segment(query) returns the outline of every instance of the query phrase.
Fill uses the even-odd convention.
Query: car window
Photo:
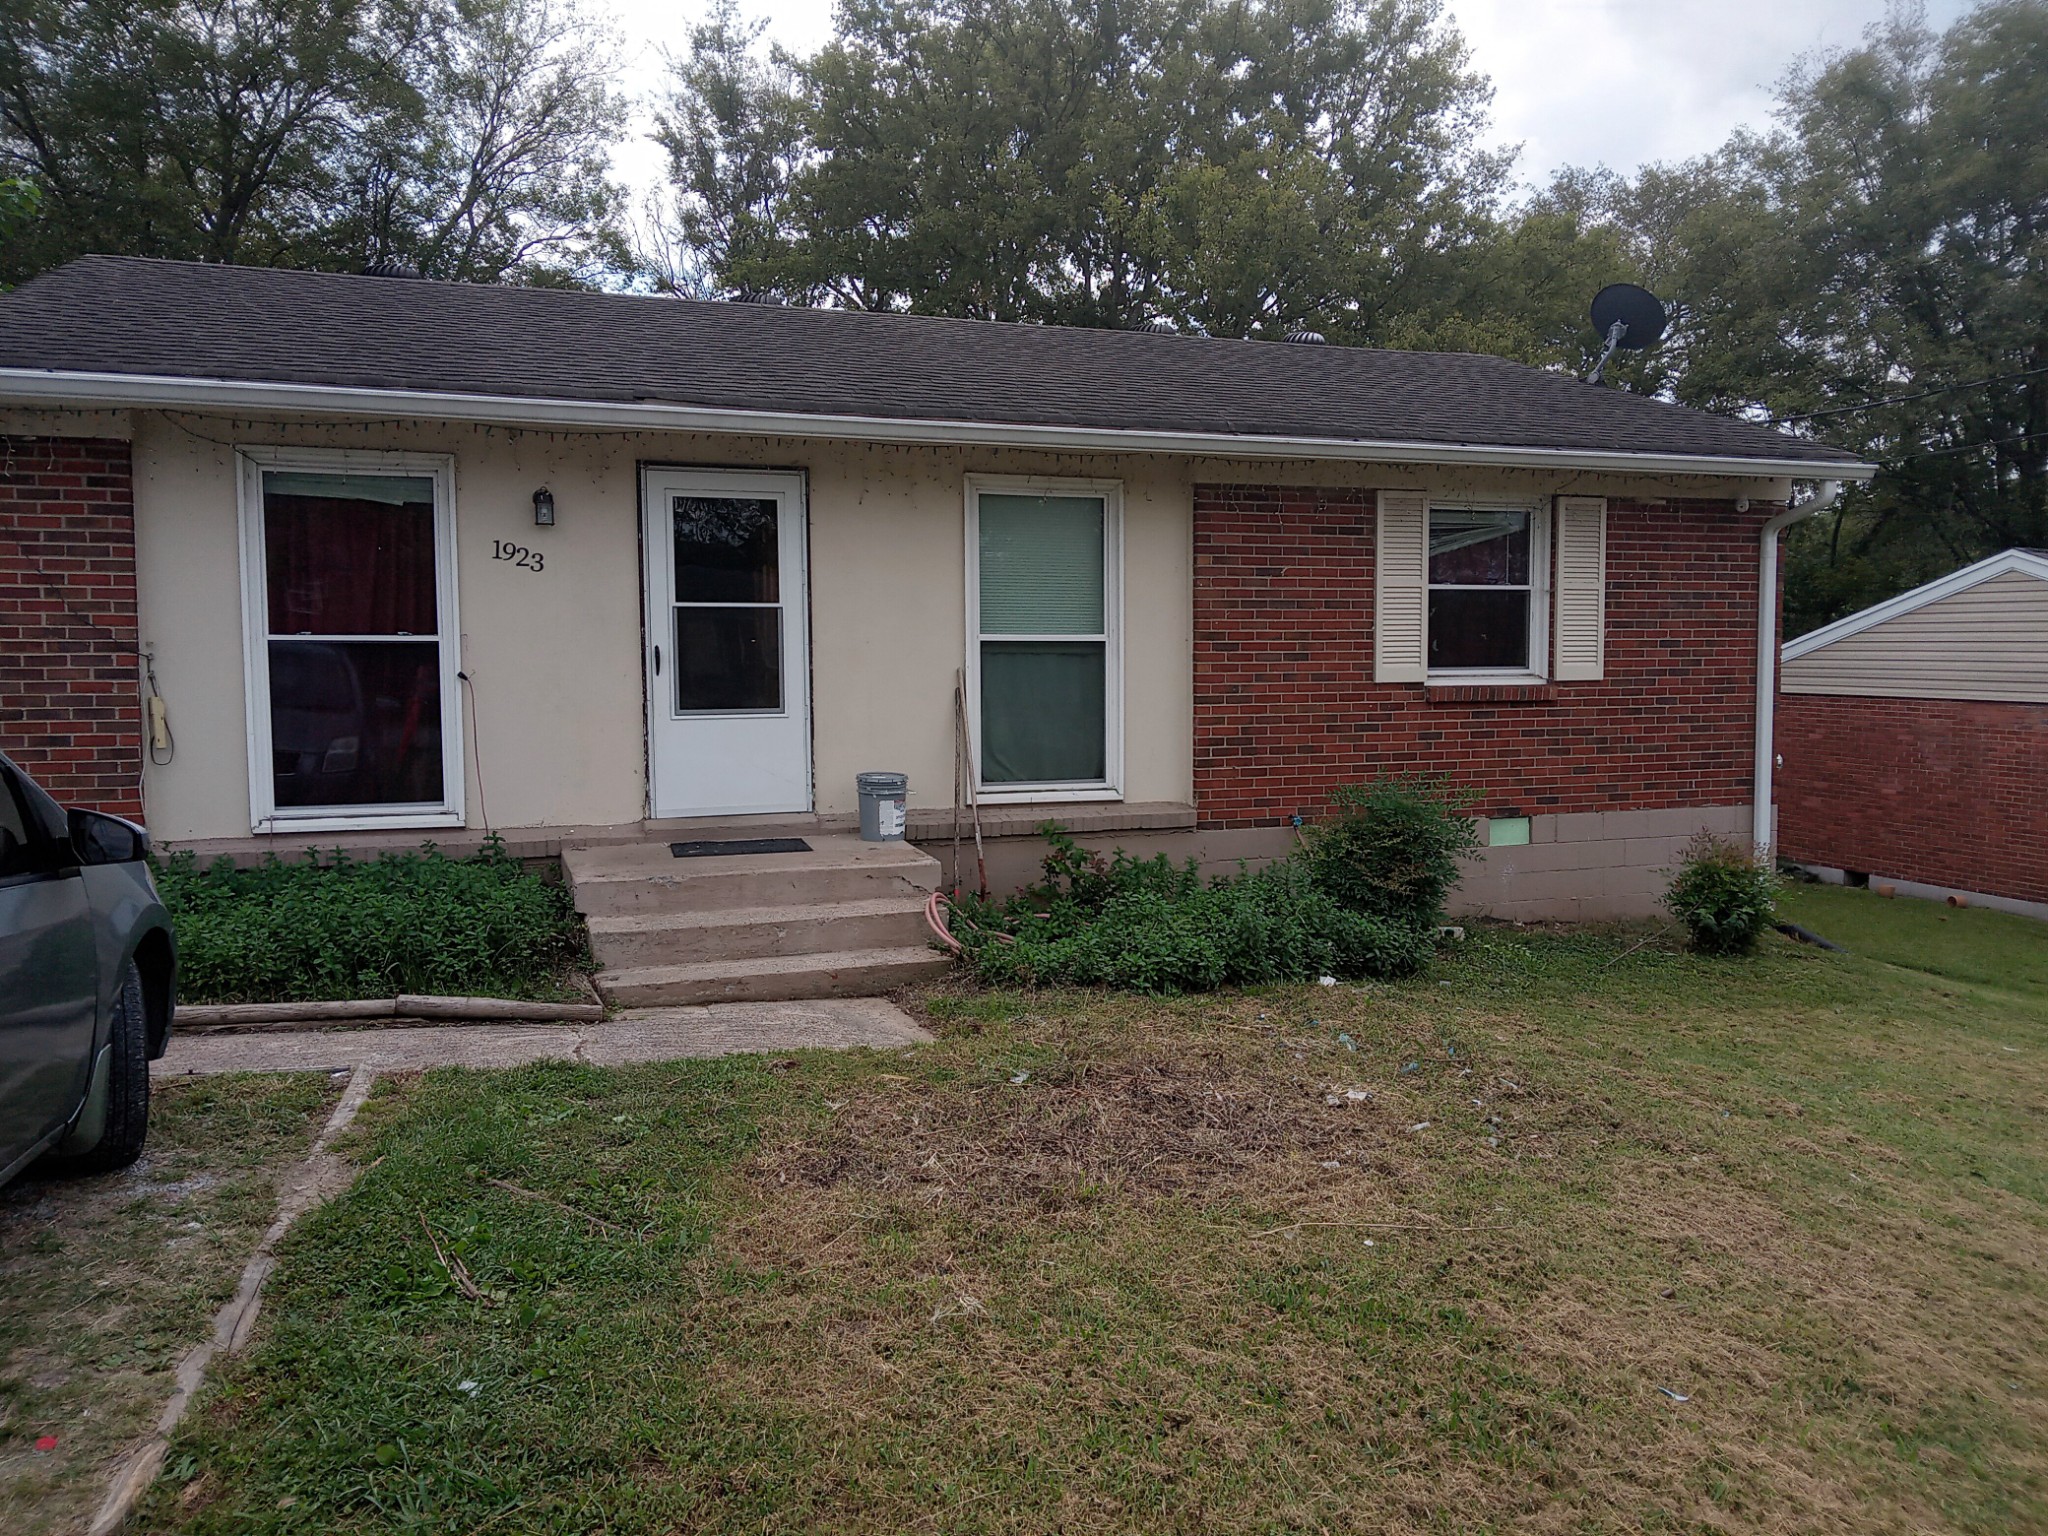
[[[26,811],[11,775],[0,771],[0,879],[31,873],[35,869],[36,851]]]
[[[16,788],[23,802],[23,808],[32,828],[40,824],[45,838],[52,849],[61,850],[68,847],[70,840],[69,820],[64,808],[28,776],[16,770],[14,778]]]

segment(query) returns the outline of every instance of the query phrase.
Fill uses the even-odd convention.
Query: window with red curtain
[[[434,480],[422,476],[264,471],[263,510],[274,795],[278,808],[433,804],[443,801],[441,672],[438,628]]]

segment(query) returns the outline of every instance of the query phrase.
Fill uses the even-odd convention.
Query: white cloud
[[[1495,82],[1494,127],[1499,139],[1524,145],[1519,170],[1526,180],[1543,181],[1562,166],[1604,164],[1625,172],[1647,162],[1685,158],[1717,148],[1737,126],[1767,126],[1778,84],[1800,56],[1855,45],[1886,10],[1883,0],[1448,0],[1448,7],[1471,48],[1475,65]],[[1931,0],[1928,22],[1943,28],[1966,9],[1966,0]]]

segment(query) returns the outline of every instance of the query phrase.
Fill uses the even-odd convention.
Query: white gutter
[[[1768,858],[1775,855],[1776,845],[1773,786],[1776,757],[1774,740],[1776,675],[1778,652],[1778,573],[1779,537],[1783,530],[1794,523],[1829,509],[1841,495],[1842,480],[1827,480],[1812,499],[1769,520],[1761,531],[1758,637],[1758,661],[1752,825],[1752,839]]]
[[[1841,462],[1301,437],[1107,429],[724,409],[655,402],[607,402],[104,373],[0,368],[0,402],[249,412],[284,411],[315,414],[447,420],[559,430],[595,429],[818,437],[886,443],[921,443],[1272,459],[1286,458],[1538,469],[1786,478],[1826,473],[1866,481],[1875,467],[1850,461]]]

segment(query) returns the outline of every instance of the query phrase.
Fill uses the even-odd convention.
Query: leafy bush
[[[1103,985],[1158,995],[1319,976],[1388,977],[1410,974],[1426,964],[1432,943],[1427,930],[1346,909],[1317,885],[1303,861],[1291,860],[1204,884],[1194,861],[1178,867],[1163,856],[1141,861],[1119,850],[1109,859],[1087,853],[1054,824],[1044,829],[1054,846],[1044,862],[1046,881],[1002,904],[963,898],[955,903],[953,929],[976,976],[986,983]]]
[[[1774,921],[1779,877],[1754,849],[1702,832],[1688,846],[1663,900],[1668,909],[1688,927],[1694,949],[1707,955],[1737,955],[1751,952],[1760,934]]]
[[[156,881],[177,932],[181,997],[190,1002],[277,1002],[389,997],[399,993],[510,996],[556,995],[560,971],[584,952],[581,932],[566,891],[532,874],[493,837],[477,856],[455,861],[432,849],[356,861],[337,851],[331,859],[287,863],[274,859],[242,871],[224,858],[203,869],[191,853],[179,853],[156,865]]]
[[[1318,885],[1348,910],[1429,930],[1443,922],[1444,902],[1459,878],[1459,859],[1479,847],[1476,829],[1468,814],[1472,797],[1440,779],[1412,775],[1341,787],[1331,796],[1335,814],[1307,829],[1307,864]]]

